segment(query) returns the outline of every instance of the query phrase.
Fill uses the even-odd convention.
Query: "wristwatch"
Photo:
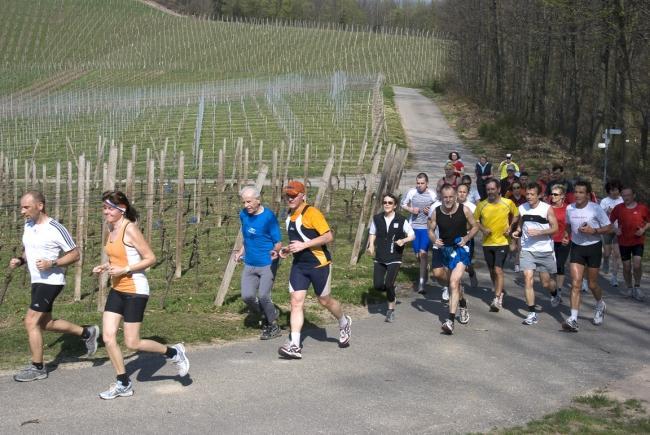
[[[53,260],[51,264],[51,267],[56,267],[58,266],[58,262],[57,260]]]

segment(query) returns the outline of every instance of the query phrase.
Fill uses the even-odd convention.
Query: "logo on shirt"
[[[252,234],[256,234],[256,229],[252,227],[248,229],[248,233]]]

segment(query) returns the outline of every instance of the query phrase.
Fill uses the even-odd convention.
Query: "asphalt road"
[[[276,352],[284,337],[268,342],[250,340],[217,347],[187,348],[191,363],[190,376],[179,380],[172,365],[159,356],[142,354],[129,359],[127,368],[134,382],[135,396],[105,402],[96,396],[115,379],[110,363],[104,360],[53,367],[47,380],[22,384],[13,381],[10,375],[0,375],[0,433],[282,433],[448,433],[477,431],[523,423],[567,405],[572,398],[638,372],[650,360],[649,305],[620,297],[616,291],[604,285],[608,309],[604,324],[598,328],[589,322],[593,309],[593,298],[586,295],[580,320],[580,333],[562,333],[559,321],[569,313],[565,305],[553,310],[548,297],[539,291],[540,323],[532,327],[520,324],[526,312],[520,280],[514,272],[507,273],[504,311],[490,314],[488,304],[491,299],[488,276],[479,261],[478,270],[481,287],[467,290],[471,319],[469,325],[458,325],[453,336],[440,335],[440,320],[446,316],[446,308],[440,300],[440,288],[429,287],[427,296],[415,295],[408,287],[401,291],[394,324],[384,323],[384,306],[370,306],[367,313],[353,316],[351,347],[339,350],[336,342],[338,330],[335,324],[305,333],[303,361],[281,360]],[[424,120],[434,104],[401,87],[396,93],[400,112],[405,98],[417,106]],[[434,130],[447,128],[443,118],[430,117]],[[456,146],[440,142],[445,151]]]

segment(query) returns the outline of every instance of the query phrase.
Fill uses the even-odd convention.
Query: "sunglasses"
[[[285,198],[289,200],[292,200],[298,197],[300,195],[298,194],[293,195],[285,194]]]
[[[392,201],[383,201],[383,205],[392,205],[395,203]]]
[[[561,196],[561,194],[559,193],[551,193],[551,196]]]

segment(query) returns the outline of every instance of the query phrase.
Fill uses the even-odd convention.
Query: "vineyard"
[[[91,268],[100,261],[102,229],[99,196],[104,189],[125,189],[141,213],[140,222],[159,260],[148,274],[159,301],[150,308],[174,312],[213,312],[215,302],[233,313],[241,309],[237,294],[238,272],[225,283],[223,279],[238,232],[239,188],[256,181],[264,186],[264,201],[282,217],[281,187],[291,178],[306,179],[311,197],[325,207],[337,237],[333,251],[341,266],[356,262],[364,223],[373,207],[373,194],[395,181],[406,158],[403,133],[385,86],[397,83],[421,85],[443,78],[449,42],[433,34],[395,29],[373,32],[360,28],[273,22],[224,22],[168,15],[132,0],[11,0],[4,2],[0,30],[0,261],[4,264],[19,251],[23,223],[17,205],[22,192],[33,187],[46,193],[48,213],[66,225],[84,252],[82,261],[68,272],[68,299],[71,320],[92,322],[102,305],[103,283],[90,275]],[[21,271],[7,274],[0,290],[0,311],[10,312],[7,328],[20,330],[19,322],[11,316],[22,314],[26,301],[27,276]],[[358,303],[360,295],[354,292],[348,297]],[[220,301],[216,289],[226,286]]]

